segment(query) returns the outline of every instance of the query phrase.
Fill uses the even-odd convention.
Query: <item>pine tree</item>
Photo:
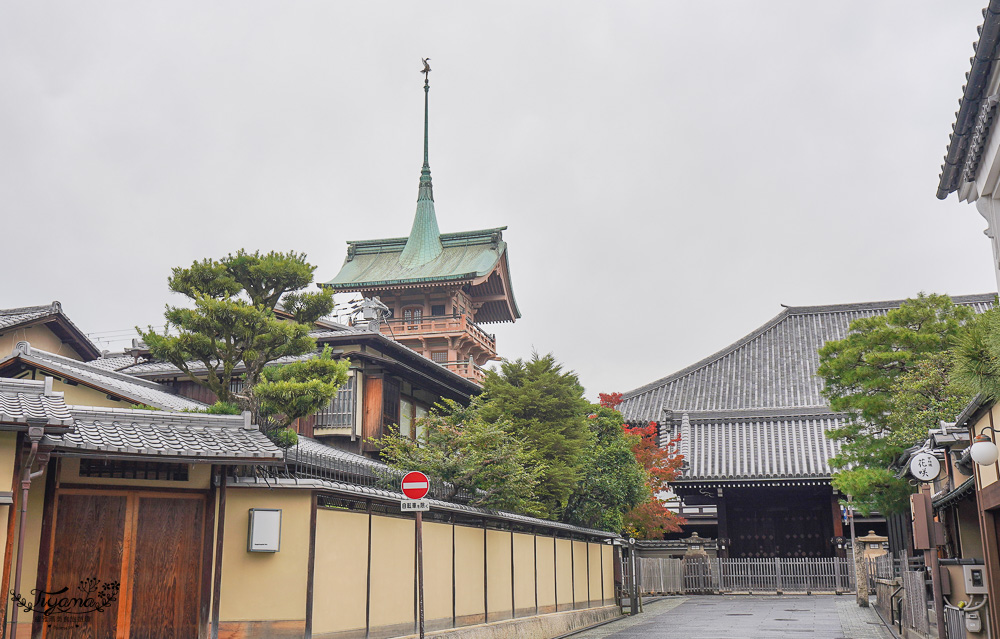
[[[949,351],[963,324],[973,318],[975,312],[966,306],[955,306],[947,295],[920,295],[885,314],[854,320],[847,338],[826,343],[819,351],[820,363],[818,374],[825,382],[823,393],[830,401],[831,408],[848,416],[842,426],[828,432],[828,437],[842,441],[841,452],[830,460],[835,469],[834,487],[854,497],[855,508],[866,514],[874,509],[886,514],[905,510],[910,487],[888,468],[904,449],[925,440],[929,428],[935,427],[943,420],[953,420],[970,398],[969,393],[951,382],[952,359]]]

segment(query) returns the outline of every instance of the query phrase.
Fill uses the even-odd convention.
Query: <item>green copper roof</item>
[[[355,290],[362,288],[409,283],[476,279],[491,274],[506,251],[506,244],[502,239],[502,232],[506,227],[438,235],[441,248],[437,256],[426,262],[415,265],[407,265],[402,262],[402,257],[413,238],[396,238],[348,242],[348,256],[336,277],[322,285],[339,290]]]

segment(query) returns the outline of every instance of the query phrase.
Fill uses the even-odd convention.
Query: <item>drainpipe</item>
[[[31,447],[27,458],[23,466],[23,472],[21,482],[21,499],[20,514],[18,526],[18,542],[13,591],[20,594],[20,584],[22,572],[25,526],[28,497],[31,481],[44,473],[49,459],[49,452],[39,452],[39,444],[44,434],[44,426],[28,426],[28,437]],[[12,639],[16,637],[19,606],[15,604],[11,618],[11,635]],[[40,464],[40,470],[31,473],[31,468],[37,458]]]

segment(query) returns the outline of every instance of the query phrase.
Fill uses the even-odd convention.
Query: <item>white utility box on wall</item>
[[[250,508],[249,513],[248,538],[247,552],[278,552],[280,548],[281,509],[264,509]]]

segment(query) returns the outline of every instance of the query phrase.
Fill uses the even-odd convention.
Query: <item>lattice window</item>
[[[448,351],[431,351],[431,357],[432,361],[441,364],[447,363],[448,359]]]
[[[316,414],[316,427],[323,428],[329,428],[352,427],[355,421],[356,389],[355,375],[351,375],[345,384],[339,388],[337,393],[326,408]]]
[[[394,378],[386,377],[383,381],[383,426],[398,424],[400,417],[400,382]]]
[[[85,458],[80,461],[79,477],[135,479],[170,481],[187,481],[189,469],[188,464],[145,461],[111,460],[91,459]]]
[[[403,315],[404,323],[411,327],[417,327],[421,323],[422,315],[422,308],[416,307],[403,309]]]

